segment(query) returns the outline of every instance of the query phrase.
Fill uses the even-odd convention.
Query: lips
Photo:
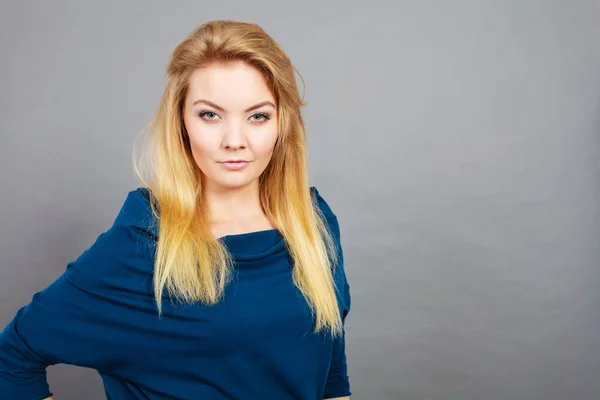
[[[242,160],[230,160],[223,162],[219,162],[220,165],[229,170],[240,170],[246,167],[249,163],[248,161]]]

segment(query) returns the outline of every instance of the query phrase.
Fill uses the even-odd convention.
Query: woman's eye
[[[204,111],[199,114],[200,117],[204,119],[210,120],[214,120],[219,116],[214,112],[208,111]]]
[[[269,115],[262,113],[258,113],[251,116],[251,120],[254,122],[263,122],[269,120]]]

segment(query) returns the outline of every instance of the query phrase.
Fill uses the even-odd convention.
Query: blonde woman
[[[350,294],[345,275],[337,218],[316,189],[308,184],[305,135],[300,98],[291,62],[279,45],[256,24],[228,21],[212,21],[199,26],[173,51],[167,67],[168,83],[156,113],[135,156],[135,171],[143,186],[129,192],[112,226],[75,260],[67,264],[65,272],[21,309],[0,335],[0,397],[8,400],[32,400],[52,397],[46,378],[46,366],[61,363],[96,369],[102,377],[107,399],[136,399],[350,399],[345,352],[344,322],[350,308]]]

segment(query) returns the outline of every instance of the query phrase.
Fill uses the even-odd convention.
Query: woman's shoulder
[[[151,211],[150,206],[150,192],[148,188],[144,187],[138,187],[134,189],[129,191],[128,191],[124,197],[123,204],[119,213],[119,216],[124,213],[123,217],[130,215],[133,217],[139,216],[148,212]]]
[[[338,299],[342,308],[342,317],[345,318],[350,308],[351,302],[349,289],[350,289],[346,276],[344,264],[344,259],[340,236],[340,229],[336,214],[332,210],[331,206],[329,204],[323,197],[315,186],[310,187],[311,193],[322,214],[325,217],[333,239],[338,252],[338,263],[334,275],[334,279],[337,289]]]
[[[129,227],[150,235],[157,235],[157,220],[154,214],[150,203],[151,197],[149,189],[145,187],[138,187],[129,191],[124,197],[122,205],[114,221],[114,226]]]
[[[149,189],[143,187],[139,187],[127,192],[123,197],[120,208],[114,217],[112,224],[99,236],[94,244],[96,246],[100,243],[107,247],[126,248],[130,241],[138,243],[141,236],[152,239],[156,239],[157,229],[157,220],[153,213],[150,203]]]
[[[140,277],[143,281],[152,273],[154,250],[157,240],[155,222],[147,195],[147,189],[137,188],[127,192],[120,208],[112,224],[95,238],[91,245],[76,258],[68,263],[67,268],[68,272],[66,276],[70,282],[89,291],[100,293],[117,293],[122,289],[131,291],[138,290],[144,287],[144,291],[150,291],[144,284],[139,283]]]
[[[326,219],[336,218],[336,216],[328,202],[325,200],[319,191],[315,186],[311,186],[310,189],[311,195],[315,204],[316,204],[320,211]]]

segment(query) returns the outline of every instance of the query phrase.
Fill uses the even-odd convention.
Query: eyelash
[[[266,113],[256,113],[249,117],[253,119],[253,117],[258,116],[262,117],[262,120],[253,120],[252,123],[257,124],[261,124],[266,122],[270,120],[270,115]],[[199,117],[207,122],[211,123],[215,121],[215,119],[211,118],[207,119],[205,118],[207,114],[211,114],[218,115],[218,114],[212,111],[203,111],[199,113]]]

